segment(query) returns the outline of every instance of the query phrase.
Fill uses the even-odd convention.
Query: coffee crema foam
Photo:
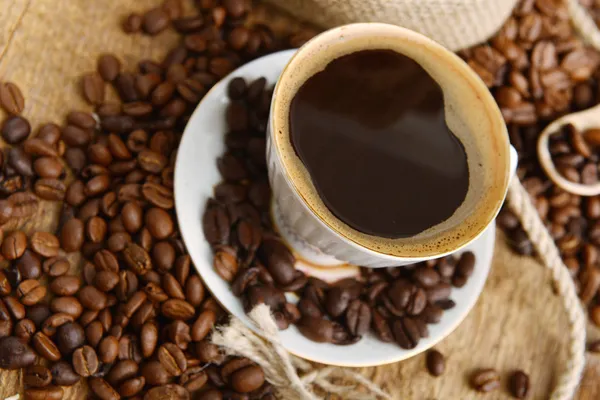
[[[461,59],[453,54],[409,31],[380,24],[361,24],[369,29],[353,30],[353,26],[344,27],[324,33],[306,44],[292,59],[283,72],[275,89],[271,121],[275,146],[292,186],[315,215],[337,233],[354,243],[376,252],[398,257],[426,257],[450,252],[460,248],[482,232],[500,209],[509,180],[509,143],[505,125],[493,98],[485,86]],[[318,195],[307,170],[297,155],[291,143],[289,125],[290,105],[296,93],[309,78],[322,70],[334,59],[363,50],[392,50],[413,59],[438,83],[444,94],[445,116],[448,127],[464,146],[469,170],[469,187],[464,201],[450,218],[412,237],[391,239],[374,236],[355,230],[335,217]],[[407,34],[398,35],[399,29]]]

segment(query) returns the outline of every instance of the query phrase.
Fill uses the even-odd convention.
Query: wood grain
[[[560,300],[551,290],[550,278],[538,261],[513,255],[499,232],[493,268],[484,291],[475,308],[457,330],[436,347],[447,356],[447,371],[442,377],[432,378],[426,373],[424,354],[396,364],[361,370],[368,376],[384,387],[396,399],[509,399],[505,387],[507,375],[518,367],[530,373],[532,384],[531,399],[546,399],[556,377],[564,367],[567,323]],[[97,0],[93,1],[81,0],[60,1],[50,0],[5,0],[0,5],[0,80],[17,82],[26,97],[25,115],[31,120],[33,126],[50,121],[61,123],[66,112],[71,109],[91,110],[81,99],[78,78],[82,73],[95,69],[96,58],[103,52],[113,52],[120,56],[126,66],[132,67],[140,58],[159,58],[178,40],[174,32],[166,32],[155,38],[138,35],[126,35],[119,30],[122,18],[134,11],[142,11],[160,3],[160,0]],[[504,387],[495,393],[480,395],[469,389],[467,381],[470,372],[479,367],[494,367],[502,374]],[[590,354],[586,372],[576,399],[587,400],[600,399],[600,356]],[[44,203],[36,217],[23,226],[29,230],[52,230],[56,228],[60,204]],[[13,395],[21,389],[21,373],[2,371],[0,375],[0,399]],[[279,30],[294,28],[298,24],[271,10],[262,10],[256,18],[266,21]],[[66,391],[66,399],[84,398],[86,391],[84,385],[80,384]],[[600,331],[590,326],[588,332],[590,339],[600,339]]]

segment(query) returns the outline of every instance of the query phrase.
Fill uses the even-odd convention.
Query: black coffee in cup
[[[321,71],[310,77],[299,89],[292,100],[289,113],[290,137],[294,150],[308,172],[318,195],[330,211],[340,220],[355,230],[374,236],[389,238],[407,238],[418,234],[450,218],[465,200],[469,187],[469,170],[464,146],[447,126],[443,93],[438,83],[413,59],[390,50],[364,50],[342,56],[333,60]]]

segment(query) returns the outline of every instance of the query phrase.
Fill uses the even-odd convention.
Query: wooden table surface
[[[493,267],[483,293],[476,306],[459,328],[436,347],[447,356],[447,371],[442,377],[434,378],[427,374],[423,355],[391,365],[363,369],[365,374],[383,386],[396,399],[510,399],[505,388],[506,378],[512,369],[521,368],[530,374],[532,385],[530,399],[546,399],[556,378],[564,366],[567,324],[560,300],[552,293],[549,276],[535,259],[516,256],[505,245],[503,235],[498,233]],[[120,20],[133,11],[143,11],[162,1],[158,0],[71,0],[67,1],[45,0],[5,0],[0,5],[0,81],[13,81],[20,86],[26,98],[25,114],[34,127],[43,122],[62,122],[67,111],[73,109],[91,110],[80,97],[77,77],[82,73],[94,70],[97,57],[104,52],[113,52],[120,56],[126,66],[133,67],[138,59],[161,57],[179,38],[174,32],[166,32],[154,38],[139,35],[129,36],[120,31]],[[502,374],[504,388],[493,393],[481,395],[468,388],[467,379],[470,372],[479,367],[494,367]],[[600,399],[600,355],[589,355],[586,372],[576,398],[580,400]],[[60,205],[44,202],[36,217],[24,225],[27,230],[52,230],[56,228]],[[0,375],[0,399],[13,395],[21,388],[21,373],[2,371]],[[284,16],[275,16],[270,12],[256,17],[267,21],[277,29],[291,29],[296,25]],[[66,398],[82,398],[86,388],[79,384],[66,392]],[[590,326],[587,333],[590,339],[600,339],[600,330]]]

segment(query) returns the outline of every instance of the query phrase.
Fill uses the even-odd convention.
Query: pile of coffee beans
[[[303,335],[316,342],[325,342],[343,345],[357,342],[371,329],[381,341],[396,342],[401,348],[410,349],[416,347],[420,339],[428,336],[427,324],[439,322],[444,310],[453,307],[454,303],[450,298],[452,286],[462,287],[471,275],[475,265],[475,258],[472,252],[463,253],[459,260],[451,257],[404,267],[379,270],[363,268],[359,279],[350,278],[329,284],[295,269],[295,257],[273,228],[270,213],[271,194],[265,161],[266,129],[272,92],[266,85],[266,79],[261,78],[249,83],[237,76],[229,83],[228,92],[231,101],[226,110],[226,120],[230,129],[225,138],[226,152],[218,161],[218,168],[224,180],[214,188],[214,198],[209,200],[203,219],[204,234],[214,250],[214,268],[221,277],[231,283],[233,293],[241,297],[246,311],[261,303],[269,304],[280,329],[286,329],[291,323],[296,324]],[[299,299],[297,305],[286,301],[285,292],[294,292]]]
[[[600,327],[600,270],[599,266],[600,196],[583,197],[569,193],[559,188],[546,176],[539,163],[536,149],[538,137],[548,124],[562,115],[591,107],[599,102],[600,53],[584,44],[571,25],[565,2],[550,0],[521,0],[515,9],[512,16],[495,36],[486,43],[460,53],[489,87],[500,107],[508,127],[511,142],[520,155],[517,173],[555,241],[574,279],[580,298],[589,308],[593,322]],[[551,150],[562,174],[573,181],[591,183],[598,180],[598,162],[595,150],[595,131],[579,133],[567,125],[562,133],[552,141]],[[517,253],[528,255],[533,254],[533,247],[515,215],[504,209],[497,220]],[[586,5],[596,7],[596,2],[583,1]]]
[[[271,51],[300,45],[314,34],[304,30],[288,38],[278,38],[265,26],[247,24],[252,4],[246,0],[197,0],[195,15],[183,15],[181,0],[166,0],[163,5],[140,15],[130,15],[123,23],[124,30],[155,35],[171,26],[181,33],[181,42],[161,61],[141,60],[136,71],[127,71],[116,56],[104,53],[98,60],[97,70],[81,77],[81,93],[96,112],[70,111],[63,126],[45,124],[33,136],[29,122],[21,115],[26,105],[21,91],[13,82],[0,83],[0,106],[9,114],[0,127],[1,137],[12,147],[0,155],[0,223],[34,216],[41,200],[64,201],[59,226],[55,234],[48,232],[0,231],[0,252],[8,267],[0,272],[0,369],[24,369],[25,399],[61,399],[64,386],[71,386],[85,377],[94,396],[101,399],[135,398],[140,399],[273,399],[274,393],[261,368],[246,358],[227,357],[209,340],[212,327],[227,315],[206,291],[181,240],[174,213],[173,170],[179,139],[193,109],[212,85],[242,63]],[[255,239],[240,227],[241,244],[250,253]],[[109,85],[117,92],[120,102],[107,101]],[[71,264],[71,254],[80,252],[83,257],[80,265]],[[265,187],[253,188],[252,199],[264,196]],[[264,152],[264,141],[255,145],[254,153]],[[263,106],[271,100],[259,89]]]
[[[576,127],[571,124],[567,124],[561,128],[560,132],[556,132],[550,136],[550,143],[549,150],[557,170],[562,176],[570,181],[587,185],[597,184],[598,180],[598,164],[600,153],[596,150],[600,144],[600,129],[591,129],[580,132]]]

